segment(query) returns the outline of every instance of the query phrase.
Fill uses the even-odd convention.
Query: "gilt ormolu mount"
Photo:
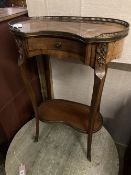
[[[38,141],[39,131],[39,120],[46,122],[59,122],[67,124],[80,131],[88,134],[87,158],[91,161],[91,150],[92,136],[93,132],[97,132],[101,127],[103,122],[102,117],[100,113],[100,107],[101,97],[106,76],[107,72],[107,65],[111,60],[116,59],[120,57],[122,51],[123,43],[124,38],[128,35],[129,25],[127,22],[121,20],[108,18],[86,17],[68,17],[47,17],[25,18],[10,22],[10,27],[11,31],[15,34],[20,56],[19,59],[19,64],[22,76],[29,95],[32,103],[35,115],[36,121],[36,141]],[[91,105],[89,106],[65,100],[57,99],[53,99],[52,79],[51,73],[50,56],[68,60],[72,59],[76,60],[80,60],[82,64],[88,65],[94,69],[94,85],[91,103]],[[28,68],[27,59],[35,57],[36,57],[38,68],[39,75],[41,86],[41,90],[44,100],[39,106],[37,103],[35,94],[30,82],[30,73]],[[37,60],[39,55],[43,56],[41,60]],[[17,27],[17,24],[21,24],[21,28]]]

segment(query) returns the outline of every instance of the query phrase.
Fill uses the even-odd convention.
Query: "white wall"
[[[128,66],[128,71],[126,65],[123,65],[124,70],[119,70],[119,64],[117,69],[109,69],[105,85],[102,99],[101,110],[104,118],[104,122],[106,126],[116,141],[126,145],[131,138],[131,119],[130,115],[131,107],[131,66]],[[129,0],[109,0],[111,1],[103,0],[61,0],[27,0],[27,5],[29,12],[30,16],[58,15],[90,16],[110,17],[124,19],[131,23],[131,11],[130,13],[131,1]],[[93,71],[91,68],[77,64],[64,62],[52,58],[53,75],[55,98],[62,98],[76,101],[87,104],[90,104],[93,82]],[[131,34],[126,39],[124,52],[122,57],[121,62],[131,63],[131,51],[130,47],[131,39]]]

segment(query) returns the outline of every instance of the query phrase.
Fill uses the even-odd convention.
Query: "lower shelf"
[[[81,132],[88,133],[89,123],[89,112],[90,108],[89,106],[74,102],[65,100],[57,99],[53,100],[52,100],[44,102],[40,105],[38,109],[39,113],[40,120],[44,122],[57,122],[64,123],[80,131]],[[96,121],[95,123],[93,132],[96,132],[101,129],[103,122],[102,115],[99,113],[98,112]]]

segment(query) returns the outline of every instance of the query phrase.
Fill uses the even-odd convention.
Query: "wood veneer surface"
[[[87,133],[89,125],[88,126],[89,120],[89,113],[90,107],[86,105],[82,105],[82,104],[64,100],[60,99],[56,99],[54,100],[45,102],[40,105],[39,109],[40,119],[41,121],[54,122],[61,122],[71,126],[79,130],[79,131]],[[98,114],[95,124],[94,128],[94,132],[98,131],[101,128],[102,124],[102,118],[100,114]]]

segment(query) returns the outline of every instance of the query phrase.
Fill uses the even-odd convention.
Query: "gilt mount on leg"
[[[101,43],[97,45],[96,59],[95,63],[94,76],[94,84],[92,97],[91,104],[90,114],[89,131],[88,137],[87,152],[87,157],[90,162],[91,160],[91,151],[92,137],[94,125],[96,121],[96,118],[100,109],[100,105],[102,93],[105,80],[107,71],[106,58],[108,51],[108,44],[106,43]]]

